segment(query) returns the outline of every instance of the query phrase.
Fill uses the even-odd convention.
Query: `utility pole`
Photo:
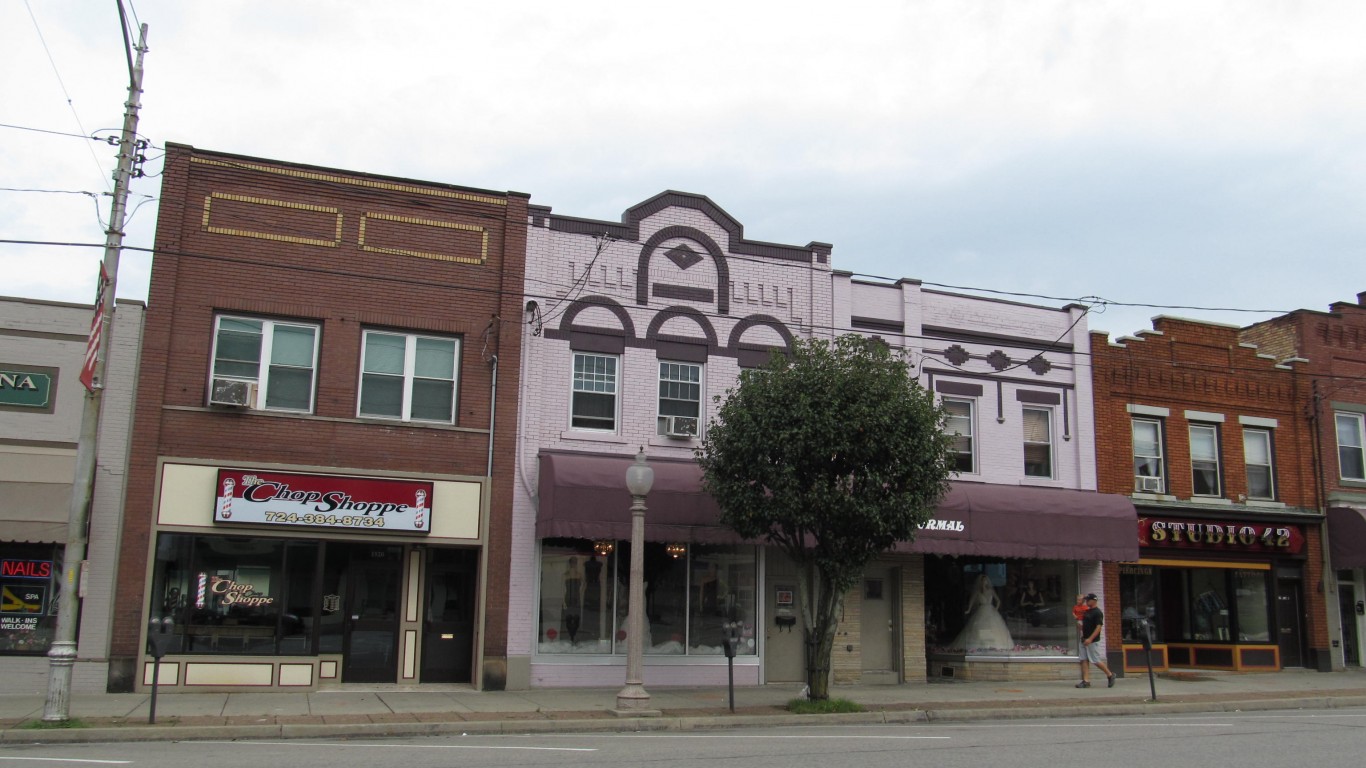
[[[118,165],[113,177],[115,182],[98,295],[101,304],[94,309],[105,327],[91,330],[99,335],[93,372],[84,405],[77,447],[75,474],[69,514],[55,638],[49,652],[49,685],[42,721],[63,722],[69,720],[72,673],[77,654],[76,640],[79,608],[78,590],[87,547],[88,514],[93,491],[104,378],[111,335],[116,285],[126,214],[128,189],[139,147],[137,136],[138,114],[142,90],[143,56],[146,50],[147,24],[142,24],[135,65],[130,62],[129,98],[126,103],[123,127],[119,142]]]

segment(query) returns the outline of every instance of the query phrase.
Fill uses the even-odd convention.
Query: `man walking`
[[[1080,657],[1082,679],[1077,688],[1091,688],[1089,664],[1094,664],[1107,676],[1107,687],[1113,687],[1116,679],[1105,662],[1100,649],[1100,636],[1103,629],[1103,613],[1097,604],[1097,597],[1093,592],[1084,596],[1087,610],[1082,619],[1082,631]]]

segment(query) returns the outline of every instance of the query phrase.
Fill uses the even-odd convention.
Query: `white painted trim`
[[[1278,428],[1278,419],[1272,418],[1241,415],[1237,418],[1241,425],[1255,427],[1271,428],[1273,429]]]
[[[1184,413],[1185,418],[1190,421],[1224,423],[1225,419],[1225,415],[1220,413],[1197,411],[1193,410],[1185,410]]]
[[[1170,409],[1165,407],[1148,406],[1130,403],[1126,405],[1127,412],[1131,414],[1166,418],[1170,416]]]

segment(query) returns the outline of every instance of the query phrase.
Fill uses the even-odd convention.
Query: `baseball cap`
[[[1098,599],[1096,593],[1089,593],[1085,596],[1085,600],[1094,600]]]

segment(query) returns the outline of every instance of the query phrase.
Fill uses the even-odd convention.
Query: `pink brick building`
[[[721,526],[692,456],[696,440],[742,367],[757,365],[795,339],[856,332],[879,337],[913,357],[922,382],[948,401],[960,439],[960,477],[935,522],[917,542],[869,567],[863,587],[848,596],[832,671],[836,682],[924,680],[926,676],[1010,677],[1075,675],[1076,632],[1070,609],[1077,590],[1102,592],[1100,561],[1134,557],[1133,508],[1127,499],[1096,495],[1088,345],[1083,307],[1055,309],[926,290],[914,280],[877,285],[831,269],[829,244],[782,245],[745,239],[741,224],[705,197],[668,191],[629,209],[619,223],[571,218],[531,205],[527,244],[527,293],[513,511],[508,640],[508,687],[616,685],[624,679],[629,496],[624,487],[625,467],[643,446],[657,474],[646,523],[646,685],[722,685],[728,672],[721,639],[733,628],[741,637],[734,675],[738,685],[804,680],[803,635],[792,601],[796,572],[776,551],[738,540]],[[984,574],[1001,598],[990,644],[965,640],[967,588]]]

